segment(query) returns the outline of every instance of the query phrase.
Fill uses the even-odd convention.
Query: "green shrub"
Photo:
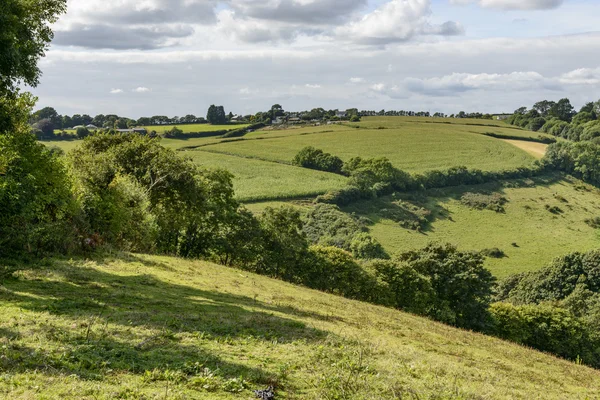
[[[340,158],[324,152],[311,146],[309,146],[302,149],[295,157],[293,161],[294,165],[306,168],[318,170],[335,173],[342,173],[343,162]]]
[[[350,244],[350,249],[354,257],[358,259],[385,259],[390,258],[383,247],[376,239],[372,238],[369,234],[365,233],[360,233],[352,237]]]
[[[437,320],[468,329],[484,329],[488,321],[488,314],[487,309],[490,303],[495,278],[483,265],[483,257],[479,254],[471,252],[462,252],[450,244],[443,245],[431,244],[423,249],[402,254],[399,258],[400,261],[413,268],[416,272],[430,280],[432,288],[436,295],[435,300],[431,305],[428,314]]]
[[[89,136],[90,134],[89,130],[87,128],[83,127],[79,127],[78,129],[77,127],[76,134],[77,138],[82,139],[83,139]]]
[[[480,252],[483,256],[493,258],[502,258],[507,257],[504,251],[498,248],[488,248],[490,249],[485,249]]]
[[[488,194],[467,192],[462,195],[460,202],[464,205],[474,209],[481,210],[485,209],[494,211],[500,213],[504,213],[505,211],[504,205],[509,201],[506,198],[498,193]]]
[[[418,273],[415,269],[410,266],[392,261],[386,260],[376,260],[367,264],[365,268],[373,273],[381,283],[380,285],[383,289],[381,292],[380,302],[405,311],[421,315],[430,315],[434,304],[436,295],[429,279]]]
[[[574,361],[580,360],[589,365],[596,366],[600,365],[600,343],[594,341],[590,336],[589,329],[585,322],[567,310],[547,304],[539,305],[514,306],[506,303],[495,303],[490,308],[493,324],[490,332],[498,337],[535,348],[539,350],[549,352]]]
[[[376,286],[375,277],[370,274],[359,265],[353,258],[351,254],[341,249],[334,247],[310,246],[310,254],[306,261],[308,273],[304,283],[311,288],[327,292],[341,295],[348,298],[363,300],[372,296],[370,289]]]
[[[589,289],[594,293],[600,293],[600,251],[595,250],[585,253],[573,253],[557,258],[548,266],[538,271],[514,275],[504,280],[499,283],[496,296],[499,301],[506,301],[516,304],[536,304],[547,301],[560,301],[572,294],[579,282],[584,281]]]
[[[67,252],[75,249],[78,242],[76,234],[77,205],[72,192],[72,182],[64,163],[64,159],[38,142],[30,130],[27,120],[33,101],[29,96],[22,96],[15,99],[0,98],[0,108],[9,108],[10,117],[15,125],[10,127],[10,131],[0,131],[0,256],[14,255],[23,252],[38,254],[45,252]]]
[[[323,195],[318,196],[315,201],[317,203],[332,204],[340,206],[345,206],[362,199],[367,199],[373,197],[373,192],[369,191],[365,192],[357,187],[352,186],[348,186],[341,189],[331,191]]]

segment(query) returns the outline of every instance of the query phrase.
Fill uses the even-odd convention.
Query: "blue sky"
[[[600,11],[596,0],[188,0],[69,0],[69,12],[55,25],[56,38],[41,67],[44,73],[40,86],[33,91],[39,98],[38,106],[54,106],[60,113],[117,114],[129,116],[204,114],[211,103],[222,104],[233,113],[254,113],[278,102],[291,111],[316,107],[339,108],[426,110],[453,113],[460,111],[507,112],[542,99],[570,97],[577,106],[600,97],[600,33],[596,27]]]

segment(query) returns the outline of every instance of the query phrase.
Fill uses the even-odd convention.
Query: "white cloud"
[[[352,83],[356,84],[365,82],[364,78],[358,77],[353,77],[348,80]]]
[[[416,36],[432,34],[437,35],[456,35],[464,33],[462,26],[455,22],[449,21],[441,25],[432,25],[429,21],[431,0],[391,0],[360,19],[335,30],[339,38],[347,38],[357,43],[370,44],[386,44],[406,41]]]
[[[450,4],[463,5],[476,3],[482,7],[487,8],[491,8],[507,10],[544,10],[557,8],[563,4],[565,0],[450,0]]]
[[[370,86],[370,89],[377,92],[381,92],[385,90],[386,86],[384,83],[378,83]]]
[[[152,90],[146,87],[139,87],[132,90],[132,91],[136,93],[146,93],[151,91]]]
[[[564,84],[579,85],[600,85],[600,67],[594,69],[586,68],[582,68],[571,71],[560,76],[559,81]]]
[[[306,84],[305,87],[312,89],[317,89],[321,88],[321,85],[317,84]]]
[[[116,90],[114,87],[112,90],[111,88],[110,94],[118,94],[123,93],[123,90],[121,89],[116,88]]]

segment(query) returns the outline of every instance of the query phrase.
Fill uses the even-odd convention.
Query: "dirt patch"
[[[517,140],[503,140],[503,141],[511,144],[525,151],[530,154],[539,159],[543,158],[546,153],[548,145],[546,144],[534,142],[525,141]]]

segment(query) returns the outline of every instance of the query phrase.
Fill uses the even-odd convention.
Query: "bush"
[[[89,130],[87,128],[83,127],[79,127],[76,131],[76,134],[77,138],[82,139],[83,139],[89,136],[90,134]]]
[[[490,249],[485,249],[480,252],[483,256],[493,258],[502,258],[507,257],[504,251],[498,248],[488,248]]]
[[[75,220],[77,215],[77,205],[73,198],[72,184],[63,160],[60,156],[38,143],[24,123],[22,129],[18,129],[14,132],[0,132],[0,211],[0,256],[7,256],[27,252],[39,255],[44,252],[68,252],[75,249],[77,241]]]
[[[504,205],[509,202],[506,198],[498,193],[488,194],[467,192],[462,195],[460,202],[464,205],[474,209],[481,210],[485,209],[494,211],[500,213],[504,213],[505,211]]]
[[[340,206],[345,206],[362,199],[368,199],[373,197],[373,192],[369,191],[365,192],[357,187],[349,186],[344,188],[336,190],[331,191],[323,195],[317,197],[315,201],[317,203],[332,204]]]
[[[496,279],[483,265],[483,257],[476,253],[459,251],[452,245],[438,245],[432,244],[421,250],[409,252],[401,255],[398,260],[413,268],[418,273],[428,278],[435,293],[435,300],[430,306],[428,315],[439,321],[444,322],[460,327],[471,329],[484,329],[488,321],[488,314],[487,309],[491,300],[492,289]]]
[[[365,233],[360,233],[352,237],[352,241],[350,243],[350,249],[354,257],[358,259],[388,259],[389,257],[382,245],[376,240],[372,238],[369,234]]]
[[[493,323],[490,333],[501,338],[532,347],[539,350],[549,352],[574,361],[578,359],[589,365],[596,366],[600,365],[599,343],[591,339],[588,326],[580,319],[567,310],[550,305],[537,305],[515,306],[503,303],[496,303],[489,308]]]
[[[589,289],[595,293],[600,293],[600,251],[595,250],[585,253],[572,253],[556,259],[548,266],[539,271],[520,274],[513,276],[506,280],[500,282],[497,299],[501,301],[508,301],[515,304],[536,304],[546,301],[557,301],[562,300],[569,296],[575,289],[580,280],[584,280]]]
[[[590,142],[580,142],[576,143],[570,142],[560,142],[549,146],[546,154],[544,160],[548,165],[573,175],[588,183],[598,186],[600,186],[600,165],[597,161],[600,157],[600,145]]]
[[[176,138],[181,137],[184,135],[183,130],[180,129],[175,126],[168,130],[166,131],[161,135],[165,138]]]
[[[363,300],[371,297],[370,289],[376,285],[375,278],[354,261],[351,254],[345,251],[335,247],[312,246],[310,249],[310,254],[307,260],[307,267],[308,273],[304,283],[311,288],[327,292],[341,295],[348,298]]]
[[[319,204],[307,214],[305,221],[303,231],[307,236],[308,240],[313,244],[318,244],[328,246],[334,246],[350,252],[358,259],[389,258],[381,245],[367,233],[368,230],[362,221],[341,211],[337,206],[325,204]]]
[[[376,260],[366,265],[366,269],[371,271],[381,283],[382,290],[380,290],[380,303],[394,307],[401,310],[421,315],[427,315],[431,314],[431,309],[435,301],[436,294],[428,278],[418,273],[415,269],[410,266],[387,260]]]
[[[69,160],[82,196],[92,196],[84,204],[84,215],[88,216],[88,235],[96,233],[115,242],[118,246],[130,240],[130,236],[122,232],[118,225],[113,225],[115,216],[129,211],[120,209],[119,202],[127,200],[129,204],[142,204],[141,192],[145,192],[150,205],[148,209],[156,222],[156,234],[153,240],[145,234],[149,242],[144,244],[135,241],[135,247],[155,248],[160,252],[187,257],[204,257],[214,253],[222,235],[229,230],[228,225],[236,213],[238,205],[233,198],[233,190],[230,173],[219,170],[200,170],[192,161],[180,157],[172,150],[162,147],[158,140],[137,134],[104,134],[87,137],[80,146],[69,154]],[[130,210],[138,218],[143,219],[141,209]],[[120,177],[129,181],[119,182]],[[129,195],[139,196],[132,199]]]
[[[395,190],[402,191],[409,189],[413,186],[413,178],[407,173],[394,167],[387,158],[364,159],[357,157],[351,159],[343,165],[343,172],[350,176],[350,185],[357,187],[364,193],[370,192],[375,193],[376,191],[378,195],[389,194]]]
[[[343,163],[341,159],[328,153],[324,153],[322,150],[309,146],[301,150],[295,157],[293,161],[294,165],[306,168],[341,174],[342,171]]]

